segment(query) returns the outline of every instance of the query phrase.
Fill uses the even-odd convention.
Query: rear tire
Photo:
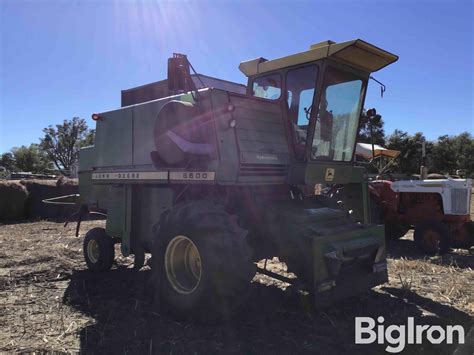
[[[88,268],[93,271],[106,271],[111,269],[115,257],[114,242],[112,238],[107,234],[103,228],[93,228],[86,233],[83,244],[83,251],[85,260]]]
[[[424,252],[429,255],[441,254],[445,253],[449,251],[449,244],[450,234],[449,229],[444,223],[437,221],[426,221],[419,224],[415,227],[414,236],[415,242],[420,249]]]
[[[152,280],[154,284],[155,300],[161,312],[169,312],[178,318],[193,319],[208,323],[214,322],[231,316],[245,299],[245,295],[256,270],[251,258],[251,251],[247,243],[247,232],[237,224],[237,218],[226,213],[222,205],[209,201],[192,201],[177,205],[163,215],[160,222],[152,249]]]

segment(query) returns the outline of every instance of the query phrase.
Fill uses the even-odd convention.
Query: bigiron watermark
[[[385,319],[381,315],[376,319],[369,317],[355,317],[355,344],[372,344],[376,342],[379,344],[388,344],[385,350],[390,353],[398,353],[404,350],[405,346],[411,344],[421,344],[425,343],[438,344],[454,344],[464,344],[465,340],[464,328],[460,325],[448,325],[445,327],[438,325],[415,325],[414,317],[408,317],[406,324],[384,326]]]

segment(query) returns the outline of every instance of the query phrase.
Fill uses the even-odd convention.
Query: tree
[[[95,131],[88,128],[86,121],[78,117],[75,117],[70,120],[64,120],[62,124],[59,124],[54,127],[52,126],[43,129],[44,137],[40,139],[40,148],[44,151],[59,170],[69,170],[74,166],[78,159],[79,148],[93,144],[94,136]]]
[[[370,123],[368,118],[365,113],[361,117],[360,127],[357,138],[357,142],[364,143],[372,143],[371,135]],[[378,119],[375,119],[372,121],[373,139],[374,144],[385,145],[385,139],[384,122],[382,118]]]
[[[52,168],[51,163],[47,156],[40,150],[38,144],[32,144],[28,147],[26,146],[16,147],[12,148],[11,153],[6,153],[2,155],[2,160],[4,156],[9,161],[10,166],[6,169],[13,171],[20,171],[36,173],[42,173],[46,170]]]
[[[15,160],[12,152],[5,152],[7,153],[3,153],[0,158],[0,166],[5,168],[6,170],[11,171],[15,171],[16,169],[15,164]]]
[[[397,150],[401,152],[395,164],[395,169],[402,173],[409,174],[417,174],[420,172],[420,168],[422,161],[422,145],[424,141],[426,145],[426,152],[431,151],[433,144],[427,141],[423,134],[420,132],[415,133],[415,135],[410,135],[406,132],[396,129],[387,139],[387,148]],[[431,166],[429,153],[427,155],[428,159],[427,166]]]
[[[474,138],[468,131],[456,136],[452,136],[444,135],[439,137],[437,141],[434,142],[433,148],[431,153],[432,157],[433,170],[437,172],[454,174],[459,169],[465,170],[467,176],[472,176],[474,173]]]

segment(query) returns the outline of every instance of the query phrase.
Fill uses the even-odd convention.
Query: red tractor
[[[387,179],[378,178],[369,182],[369,188],[371,200],[371,215],[374,222],[384,223],[386,238],[397,239],[405,235],[408,230],[414,228],[414,242],[427,254],[446,253],[451,247],[468,249],[474,245],[474,223],[470,218],[472,183],[471,179],[462,179],[442,178],[432,179],[391,181],[390,174],[385,173],[394,160],[399,155],[398,151],[386,149],[376,145],[358,143],[356,154],[373,162],[377,159],[387,158],[390,162],[379,170]]]
[[[383,219],[387,238],[401,238],[410,228],[414,228],[414,241],[427,254],[443,253],[448,251],[450,247],[469,249],[474,243],[474,224],[470,219],[470,209],[472,182],[468,179],[437,179],[435,180],[421,180],[399,181],[377,180],[370,183],[369,188],[372,200],[378,208]]]

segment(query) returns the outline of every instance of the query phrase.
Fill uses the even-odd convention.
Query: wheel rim
[[[428,230],[424,233],[423,238],[423,245],[425,249],[431,252],[437,252],[439,248],[439,246],[441,239],[439,234],[435,231],[431,230]]]
[[[87,253],[89,258],[92,263],[97,263],[99,259],[100,253],[99,245],[96,240],[92,239],[88,241],[87,248]]]
[[[178,235],[171,240],[168,245],[165,252],[165,266],[167,279],[175,290],[179,293],[184,294],[190,294],[196,290],[200,282],[202,273],[201,260],[199,252],[195,244],[188,238],[182,235]]]

